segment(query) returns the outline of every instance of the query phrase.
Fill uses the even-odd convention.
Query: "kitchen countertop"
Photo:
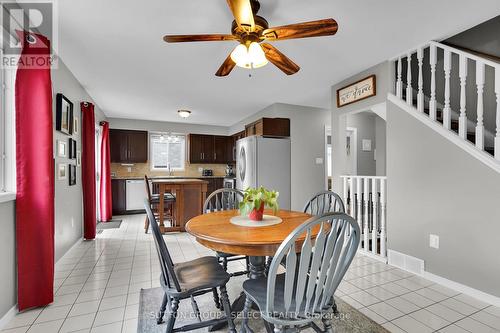
[[[159,176],[147,177],[152,180],[159,179],[202,179],[221,178],[225,178],[225,176],[203,176],[199,175],[201,176]],[[113,177],[110,179],[115,180],[142,180],[145,178],[141,177]]]

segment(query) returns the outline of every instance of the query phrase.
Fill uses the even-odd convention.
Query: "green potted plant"
[[[268,190],[261,186],[260,188],[249,188],[245,190],[243,200],[239,203],[240,213],[243,216],[248,216],[251,220],[258,221],[263,221],[263,212],[265,208],[272,209],[274,214],[279,210],[278,202],[277,201],[280,192],[272,191]]]

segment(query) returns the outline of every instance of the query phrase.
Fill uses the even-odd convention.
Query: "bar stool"
[[[170,220],[172,225],[175,225],[175,216],[176,196],[171,193],[164,193],[164,205],[166,214],[165,217],[166,219]],[[156,217],[159,213],[158,210],[159,208],[160,194],[152,193],[152,186],[151,182],[145,174],[144,178],[146,189],[147,198],[153,212]],[[149,220],[146,216],[144,228],[146,233],[148,233],[149,225]]]

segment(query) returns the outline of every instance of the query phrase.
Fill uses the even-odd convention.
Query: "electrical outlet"
[[[323,164],[323,158],[319,157],[318,156],[315,160],[316,164],[319,165]]]
[[[439,236],[431,234],[430,233],[429,242],[429,246],[432,248],[439,249]]]
[[[127,168],[127,172],[130,172],[128,173],[132,172],[132,168],[130,166],[128,167]]]
[[[198,170],[198,172],[201,172],[199,173],[203,172],[203,167],[199,167]]]

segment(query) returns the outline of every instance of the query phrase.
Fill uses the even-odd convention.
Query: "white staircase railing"
[[[362,236],[360,244],[360,250],[366,254],[369,254],[385,260],[387,256],[386,216],[386,208],[387,198],[386,193],[387,177],[367,176],[341,176],[343,183],[343,198],[346,208],[346,213],[355,218],[359,225],[362,232]]]
[[[456,132],[461,139],[471,141],[480,150],[493,155],[496,160],[500,161],[500,63],[447,45],[432,41],[430,43],[411,50],[393,60],[396,68],[396,81],[395,88],[396,96],[422,113],[428,114],[429,118],[442,124],[445,129]],[[496,99],[495,122],[495,130],[493,144],[489,147],[485,145],[484,104],[485,76],[488,66],[494,70],[494,94]],[[477,91],[476,114],[476,125],[472,133],[467,130],[467,92],[466,87],[469,63],[473,63],[475,68],[475,76],[474,81]],[[437,74],[444,74],[444,98],[442,110],[437,110]],[[450,100],[452,95],[451,80],[453,69],[458,70],[460,85],[459,98],[455,101]],[[424,70],[429,70],[430,82],[430,94],[427,109],[425,105],[424,90]],[[452,119],[451,102],[455,102],[460,108],[457,127]],[[437,73],[438,53],[443,56],[443,73]],[[429,47],[429,67],[424,66],[424,51]],[[412,83],[412,73],[418,73],[417,84]],[[452,60],[453,55],[458,56],[458,69]],[[416,67],[412,65],[412,57],[417,60]],[[417,91],[416,102],[413,97],[413,90]],[[403,67],[403,61],[406,61],[406,76]],[[406,90],[403,89],[406,81]]]

